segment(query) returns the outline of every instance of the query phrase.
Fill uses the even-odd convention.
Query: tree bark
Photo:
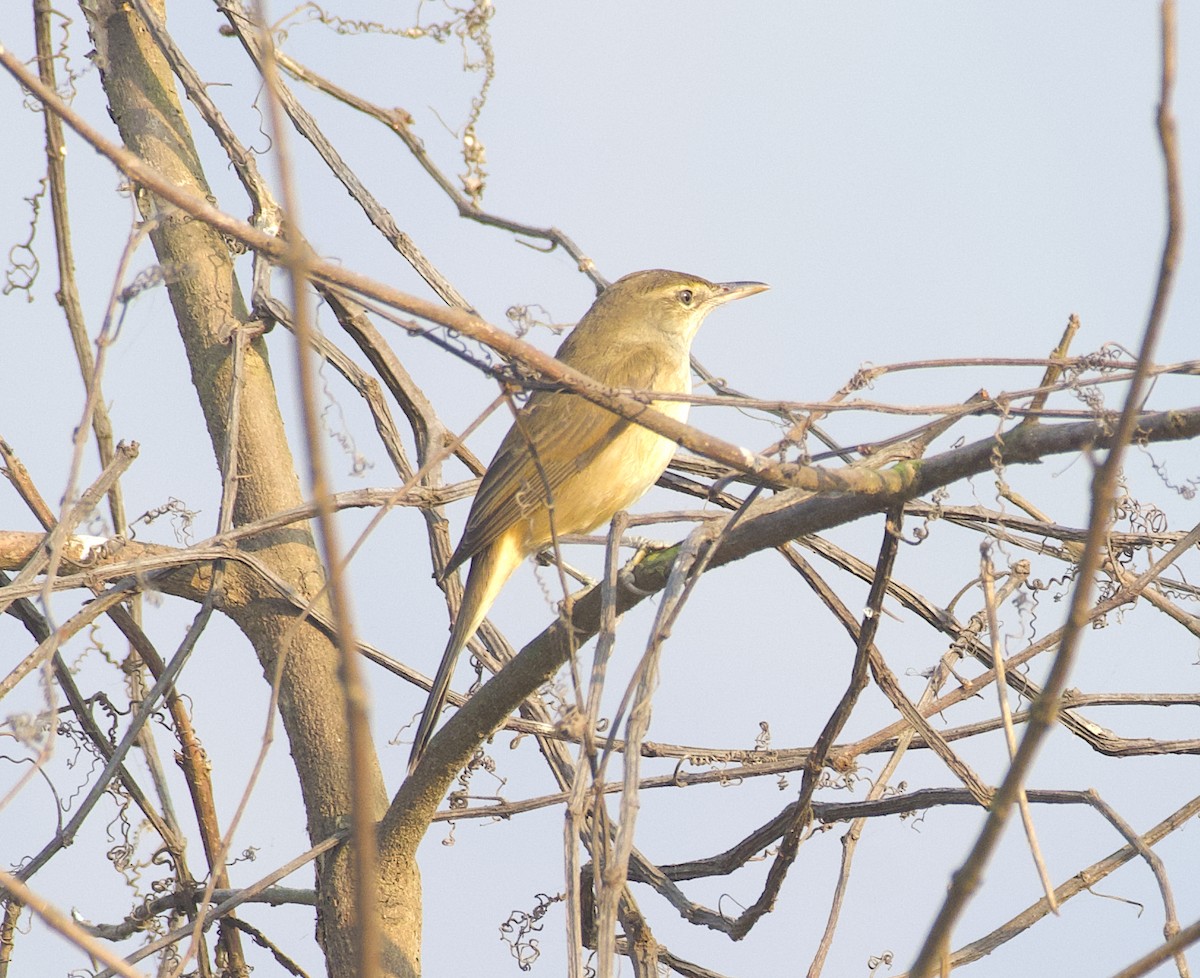
[[[246,321],[246,310],[228,248],[218,231],[169,207],[160,212],[157,200],[139,187],[136,200],[144,217],[158,219],[150,238],[166,276],[168,291],[219,468],[233,438],[239,474],[233,522],[240,525],[295,506],[303,499],[286,437],[264,342],[259,337],[246,348],[238,430],[230,431],[229,409],[232,393],[232,332]],[[232,568],[223,582],[217,605],[232,618],[253,645],[268,681],[279,671],[279,708],[302,790],[310,838],[315,842],[330,836],[350,810],[351,789],[345,702],[337,649],[317,627],[297,623],[294,610],[251,575]],[[136,15],[116,0],[90,0],[85,6],[97,64],[113,118],[127,148],[182,187],[211,198],[169,68]],[[318,932],[331,977],[350,977],[356,970],[351,858],[343,846],[318,866]],[[385,974],[419,975],[420,909],[419,877],[415,865],[401,878],[389,880],[381,895]],[[312,597],[323,585],[325,574],[307,523],[259,535],[245,546],[302,595]],[[388,801],[378,761],[374,756],[368,772],[377,820]]]

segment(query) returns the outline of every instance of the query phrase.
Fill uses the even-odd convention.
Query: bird
[[[471,560],[464,595],[413,741],[408,770],[413,773],[434,733],[459,655],[476,631],[507,580],[526,558],[544,549],[559,535],[590,532],[639,499],[661,477],[674,453],[674,442],[569,392],[539,390],[521,407],[482,479],[458,545],[443,573],[443,578]],[[714,283],[694,275],[656,269],[630,273],[605,288],[554,354],[558,360],[609,388],[680,394],[691,392],[690,349],[701,322],[717,306],[767,290],[761,282]],[[652,401],[653,408],[682,422],[689,412],[686,400]]]

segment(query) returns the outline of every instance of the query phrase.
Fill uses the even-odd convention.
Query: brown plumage
[[[447,568],[447,574],[471,559],[463,600],[414,740],[408,771],[413,770],[433,734],[459,654],[479,626],[506,581],[525,558],[549,546],[555,534],[588,533],[637,500],[657,481],[675,452],[673,442],[570,393],[542,391],[533,393],[503,440],[479,487],[461,540]],[[557,359],[608,387],[671,393],[690,393],[690,344],[706,314],[720,304],[765,290],[768,286],[754,282],[714,283],[678,272],[653,270],[629,274],[604,290],[557,351]],[[654,401],[652,407],[681,421],[688,415],[688,404],[678,401]]]

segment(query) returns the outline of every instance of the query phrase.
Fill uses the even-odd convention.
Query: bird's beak
[[[716,284],[716,291],[711,300],[715,306],[765,291],[770,288],[767,284],[759,282],[728,282]]]

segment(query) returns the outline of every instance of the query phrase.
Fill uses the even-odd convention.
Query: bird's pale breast
[[[553,508],[554,534],[589,533],[636,501],[654,484],[670,462],[676,447],[673,442],[641,426],[630,424],[621,431],[583,467],[560,485],[554,493]],[[551,543],[550,514],[544,505],[527,509],[527,553],[543,549]],[[654,408],[680,421],[686,420],[689,405],[682,402],[654,402]],[[532,494],[544,496],[539,487],[531,486],[527,490]],[[603,412],[602,408],[587,405],[592,411]]]

